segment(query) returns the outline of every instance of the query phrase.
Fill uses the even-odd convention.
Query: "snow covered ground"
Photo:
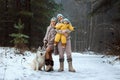
[[[40,71],[35,71],[31,69],[30,64],[35,55],[36,54],[31,54],[29,51],[25,52],[25,56],[19,55],[14,54],[14,49],[12,48],[2,48],[1,46],[0,51],[0,80],[120,80],[120,61],[113,62],[113,60],[117,57],[103,57],[103,55],[96,55],[92,53],[94,52],[84,52],[84,54],[78,53],[72,53],[73,59],[73,65],[76,70],[76,72],[75,73],[71,72],[68,71],[68,65],[66,60],[65,61],[65,70],[62,72],[57,72],[57,71],[59,67],[59,56],[57,56],[53,55],[54,61],[54,71],[50,72]],[[66,56],[65,55],[65,60],[66,58]]]

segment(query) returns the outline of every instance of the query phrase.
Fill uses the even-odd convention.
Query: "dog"
[[[37,71],[42,70],[42,66],[43,67],[45,71],[45,51],[40,47],[39,47],[36,53],[36,55],[32,62],[33,62],[33,66],[32,66],[35,71]]]

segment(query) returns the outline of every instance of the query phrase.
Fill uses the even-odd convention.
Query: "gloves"
[[[44,44],[45,49],[47,46],[48,41],[46,40],[44,40],[43,42]]]
[[[76,29],[76,27],[74,27],[74,32]]]
[[[49,41],[46,40],[44,40],[43,43],[45,44]]]
[[[62,30],[57,30],[56,28],[56,32],[62,34]]]

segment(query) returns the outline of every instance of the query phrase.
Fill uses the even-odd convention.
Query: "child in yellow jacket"
[[[74,27],[71,25],[70,21],[66,18],[62,21],[63,22],[58,24],[54,27],[58,30],[61,30],[63,32],[66,30],[74,31]],[[55,35],[54,46],[56,46],[57,45],[59,41],[61,41],[63,49],[64,48],[65,48],[67,40],[65,35],[63,34],[58,33]]]

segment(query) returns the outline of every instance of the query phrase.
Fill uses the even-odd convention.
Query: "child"
[[[70,21],[66,18],[64,19],[63,19],[62,23],[59,24],[54,27],[58,30],[61,30],[63,33],[67,30],[74,31],[74,27],[71,25]],[[66,46],[66,36],[63,34],[57,33],[55,36],[54,46],[56,46],[60,40],[62,43],[62,47],[65,48]]]

